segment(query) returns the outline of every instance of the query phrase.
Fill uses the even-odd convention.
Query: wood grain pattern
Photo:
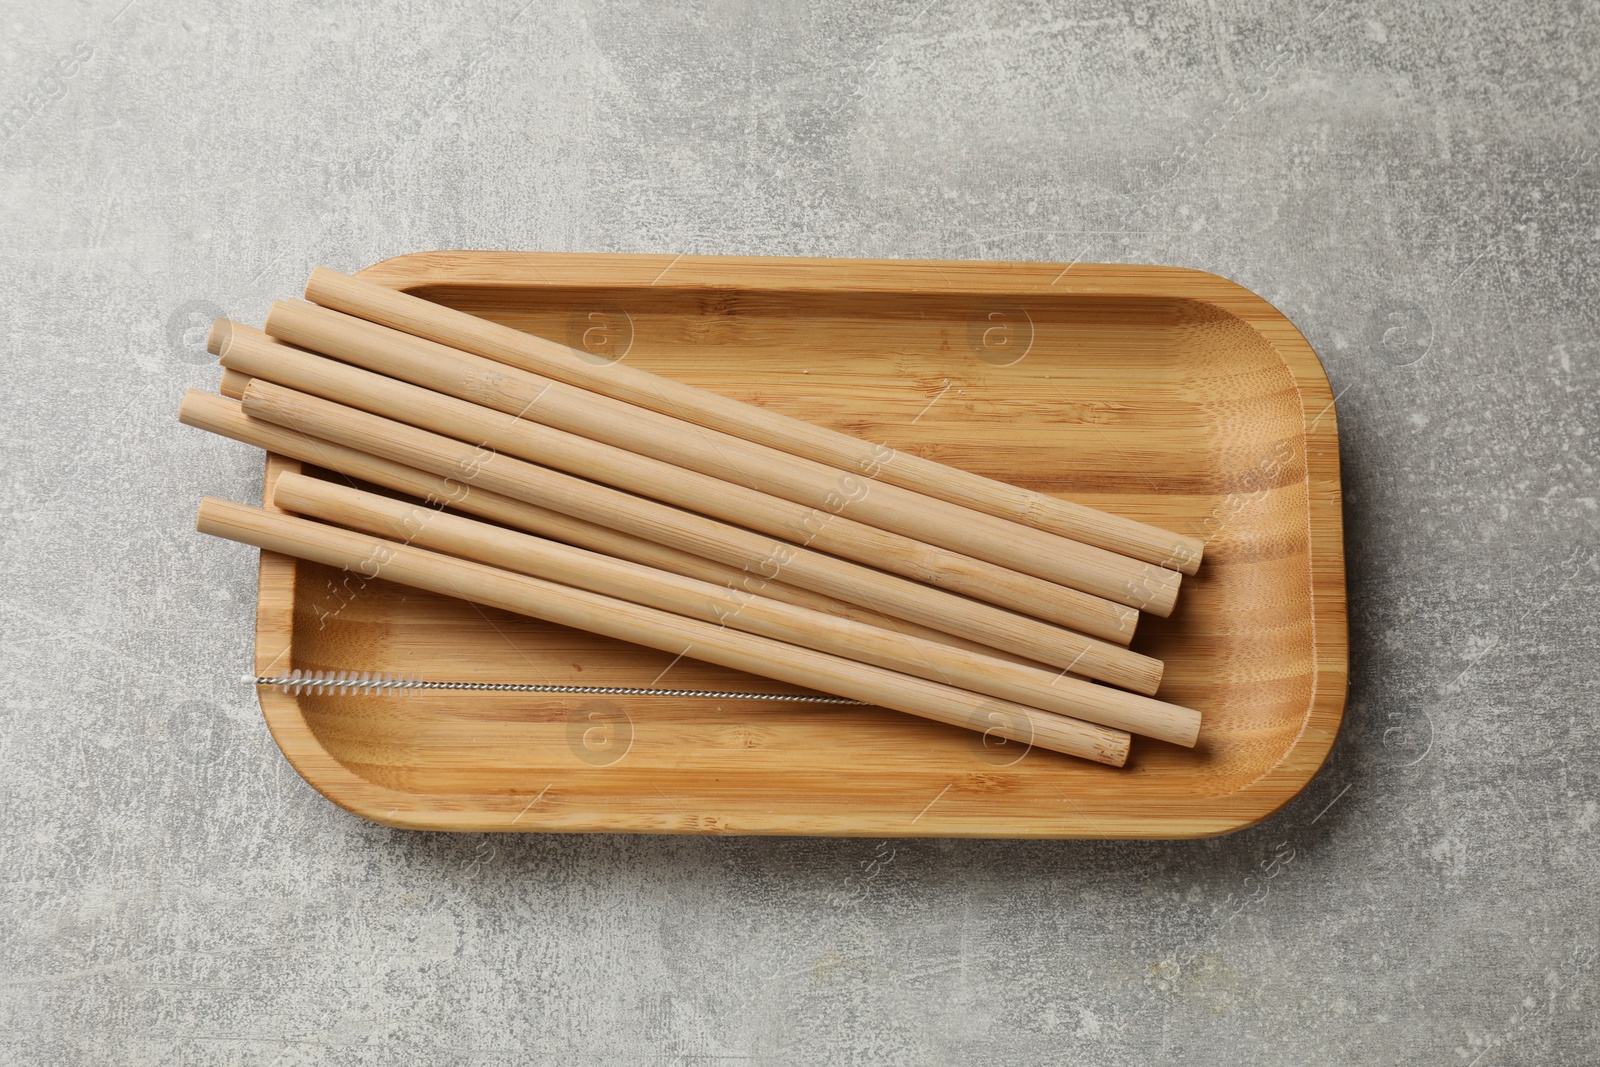
[[[792,708],[731,701],[433,693],[376,697],[260,694],[266,720],[289,760],[311,784],[345,808],[388,825],[435,829],[1030,837],[1179,837],[1224,833],[1265,817],[1302,789],[1325,758],[1341,719],[1348,669],[1337,436],[1331,392],[1316,356],[1292,324],[1257,295],[1214,275],[1173,268],[1047,264],[862,261],[454,252],[411,255],[371,267],[361,276],[739,399],[1206,541],[1206,560],[1169,619],[1145,619],[1133,648],[1167,662],[1160,698],[1201,711],[1205,722],[1194,750],[1135,739],[1127,766],[1116,770],[1033,749],[1021,757],[963,731],[867,707]],[[412,672],[443,679],[671,687],[784,692],[776,683],[375,581],[262,553],[256,673],[318,668]],[[1013,330],[1014,348],[994,350],[996,321]],[[299,465],[269,457],[267,500],[277,473]]]
[[[317,266],[306,285],[306,297],[317,304],[673,416],[825,463],[840,471],[867,473],[877,485],[897,485],[1157,565],[1194,573],[1204,549],[1202,541],[1006,483],[754,405],[631,365],[596,366],[575,348],[372,282]],[[1010,342],[1006,311],[983,310],[970,319],[969,345],[989,349],[993,362],[1009,365],[1026,355],[1031,345],[1031,317],[1021,312],[1029,327],[1028,347]]]
[[[750,572],[623,533],[328,442],[246,416],[238,400],[190,389],[179,407],[180,422],[325,470],[347,483],[355,479],[422,500],[447,501],[451,510],[484,518],[568,544],[753,595],[757,595],[851,619],[1013,663],[1039,667],[1035,661],[794,586],[762,578]],[[241,397],[249,376],[236,373],[235,390]]]
[[[280,341],[456,398],[452,412],[487,407],[520,430],[541,423],[530,435],[533,454],[497,444],[493,419],[469,438],[591,478],[599,441],[628,455],[649,456],[649,464],[633,484],[610,483],[839,555],[894,570],[886,561],[910,552],[925,555],[918,542],[948,550],[943,559],[929,559],[923,573],[962,573],[968,556],[992,565],[963,592],[982,599],[1012,583],[1011,571],[1165,617],[1176,599],[1183,574],[894,485],[859,471],[843,470],[305,302],[277,301],[267,317],[266,332]],[[1084,628],[1072,612],[1048,613],[1059,593],[1046,584],[1043,595],[994,601],[1070,627]],[[256,350],[265,360],[251,373],[315,393],[315,373],[291,380],[274,376],[275,366],[302,360],[280,347]],[[880,536],[866,540],[873,559],[850,553],[858,538],[833,534],[834,525],[856,530],[862,526],[913,538],[910,545]],[[561,441],[579,441],[577,464],[555,462]],[[763,524],[774,496],[786,502],[776,523]],[[444,420],[446,425],[485,424],[458,416]],[[462,433],[406,418],[457,437]],[[771,417],[766,409],[747,406],[747,410]],[[737,508],[744,495],[754,502]],[[666,486],[676,495],[660,496]]]
[[[1017,613],[888,573],[614,489],[497,452],[294,390],[261,378],[251,378],[240,405],[249,416],[425,470],[656,541],[846,599],[1098,680],[1150,695],[1158,689],[1162,672],[1160,660]]]
[[[899,534],[544,425],[537,421],[422,388],[240,330],[232,330],[221,356],[225,368],[498,453],[478,456],[476,463],[485,467],[510,456],[776,538],[1038,618],[1101,639],[1125,645],[1135,631],[1139,610],[1095,595]],[[1102,577],[1109,591],[1150,587],[1110,571]],[[259,389],[250,385],[243,396],[249,411]],[[1129,565],[1153,571],[1150,565],[1129,560]],[[1171,613],[1169,597],[1161,614]],[[473,480],[464,469],[459,480]]]
[[[278,478],[275,499],[282,508],[309,518],[729,628],[861,662],[1057,714],[1190,747],[1197,741],[1199,713],[1122,690],[1087,682],[1055,670],[1027,666],[916,638],[873,624],[862,623],[593,552],[451,513],[416,500],[399,499],[292,472]]]
[[[939,723],[1120,767],[1124,764],[1130,739],[1128,733],[868,663],[670,612],[410,544],[208,496],[201,501],[196,524],[198,531],[341,569],[348,574],[383,574],[411,589],[428,591],[661,651],[809,687],[818,691],[928,718]]]

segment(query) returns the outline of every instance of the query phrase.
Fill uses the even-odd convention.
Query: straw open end
[[[313,293],[316,289],[319,282],[325,280],[335,281],[348,277],[337,271],[320,265],[313,267],[304,291],[304,298],[309,301],[316,302]]]
[[[200,533],[214,533],[218,529],[217,520],[219,514],[229,502],[210,496],[205,496],[202,500],[197,510],[195,528]]]
[[[232,336],[232,322],[225,318],[217,318],[208,334],[206,344],[207,351],[220,357],[224,354]]]

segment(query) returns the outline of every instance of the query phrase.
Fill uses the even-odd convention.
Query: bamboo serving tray
[[[1161,698],[1200,709],[1206,719],[1194,751],[1136,737],[1127,767],[1118,770],[876,708],[715,697],[418,691],[340,697],[258,688],[265,719],[292,766],[333,802],[377,823],[413,829],[907,836],[1178,838],[1226,833],[1268,816],[1305,786],[1324,760],[1342,719],[1348,664],[1337,430],[1330,387],[1315,353],[1287,319],[1251,291],[1203,271],[1141,266],[472,252],[405,255],[367,269],[362,276],[614,359],[894,447],[1206,539],[1207,557],[1168,620],[1145,616],[1132,647],[1167,662]],[[779,694],[800,692],[760,678],[262,552],[255,673],[272,678],[296,670],[369,671],[443,681]],[[278,473],[301,465],[269,455],[266,504]]]

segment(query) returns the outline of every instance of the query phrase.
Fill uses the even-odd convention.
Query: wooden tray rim
[[[381,785],[351,771],[320,744],[296,698],[274,688],[256,687],[264,718],[277,744],[298,774],[333,803],[366,819],[396,828],[444,831],[686,833],[821,836],[1037,838],[1189,838],[1231,833],[1267,818],[1307,786],[1327,757],[1341,725],[1348,685],[1348,642],[1337,419],[1331,388],[1319,358],[1297,328],[1265,298],[1219,275],[1190,268],[1113,264],[464,251],[409,252],[356,272],[365,279],[409,291],[439,285],[518,289],[530,287],[679,288],[790,292],[927,290],[935,276],[942,291],[980,296],[1087,295],[1184,300],[1208,304],[1243,320],[1268,342],[1289,371],[1300,399],[1305,442],[1313,675],[1306,717],[1295,740],[1273,766],[1241,789],[1204,799],[1204,807],[1178,818],[1140,813],[1137,799],[1126,810],[1089,813],[1075,804],[1058,822],[997,825],[993,814],[928,813],[913,824],[865,812],[745,820],[736,826],[678,811],[607,813],[546,811],[536,823],[513,823],[509,813],[482,810],[482,801],[505,802],[502,794],[415,794]],[[258,579],[256,674],[266,677],[291,658],[295,559],[262,551]],[[269,508],[277,475],[300,464],[269,453],[263,495]]]

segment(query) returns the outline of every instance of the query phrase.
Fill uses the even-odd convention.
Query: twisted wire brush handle
[[[244,675],[243,680],[247,683],[279,689],[292,695],[303,693],[318,695],[369,695],[420,690],[548,693],[557,694],[657,696],[815,703],[862,706],[860,701],[824,695],[755,693],[747,692],[654,688],[431,681],[414,676],[352,671],[309,671],[297,669],[284,676]]]

